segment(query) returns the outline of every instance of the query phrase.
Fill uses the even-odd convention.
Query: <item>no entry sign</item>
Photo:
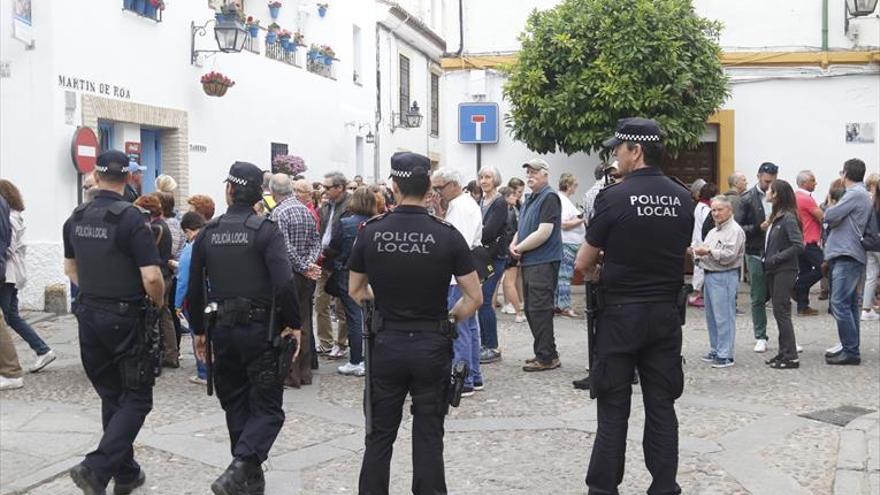
[[[95,169],[97,156],[99,147],[97,136],[91,128],[87,127],[78,127],[73,136],[71,147],[71,155],[74,166],[80,174],[86,174],[90,173]]]

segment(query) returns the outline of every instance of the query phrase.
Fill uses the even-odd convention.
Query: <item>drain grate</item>
[[[830,409],[821,410],[799,415],[801,417],[831,424],[843,427],[858,417],[868,413],[874,412],[874,410],[855,406],[846,405]]]

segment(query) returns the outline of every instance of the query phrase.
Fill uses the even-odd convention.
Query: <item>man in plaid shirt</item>
[[[293,181],[285,174],[276,174],[270,180],[269,187],[276,204],[270,217],[278,226],[286,243],[288,256],[294,271],[294,278],[302,321],[302,348],[297,358],[293,363],[285,380],[285,385],[297,388],[304,384],[311,384],[312,380],[311,358],[312,350],[312,300],[315,288],[315,281],[320,275],[321,269],[316,263],[322,249],[320,236],[315,219],[306,206],[297,199],[293,193]]]

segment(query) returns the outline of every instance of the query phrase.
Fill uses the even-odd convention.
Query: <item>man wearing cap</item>
[[[140,197],[141,193],[143,173],[148,167],[141,165],[133,159],[129,158],[128,167],[128,177],[123,194],[124,200],[132,203]]]
[[[468,244],[455,227],[429,214],[425,206],[425,199],[431,184],[429,173],[431,166],[427,157],[413,153],[395,153],[391,159],[392,186],[399,203],[393,211],[367,221],[359,233],[349,258],[349,295],[360,304],[376,295],[369,344],[373,356],[367,362],[372,398],[365,406],[372,420],[369,425],[359,483],[359,494],[388,494],[391,456],[407,393],[412,397],[413,474],[412,491],[418,494],[447,494],[443,456],[444,417],[448,411],[452,348],[451,323],[462,322],[472,317],[482,303],[482,294]],[[452,275],[456,278],[462,296],[451,309],[447,309],[448,286]]]
[[[562,256],[561,221],[561,202],[557,193],[549,184],[549,164],[542,159],[536,158],[524,164],[527,177],[527,185],[532,191],[521,208],[518,230],[511,242],[509,252],[514,259],[521,260],[525,314],[533,337],[534,357],[526,361],[523,370],[529,372],[552,370],[561,366],[555,342],[553,322],[555,303],[555,290],[557,286],[559,266]]]
[[[680,299],[684,278],[683,268],[686,250],[690,243],[694,219],[689,191],[683,184],[664,175],[659,167],[664,151],[660,127],[655,121],[641,118],[620,119],[615,136],[602,144],[612,149],[624,180],[601,191],[595,201],[595,210],[587,230],[585,247],[579,252],[577,267],[586,273],[594,273],[602,251],[604,256],[599,280],[601,293],[596,335],[596,355],[591,372],[591,397],[597,399],[598,426],[586,479],[590,493],[617,493],[623,476],[632,380],[636,366],[639,372],[646,415],[644,446],[645,462],[654,480],[647,493],[677,494],[682,492],[676,481],[678,461],[678,426],[674,403],[683,390],[681,313],[684,309]],[[651,244],[639,244],[636,239],[651,239]]]
[[[211,486],[213,493],[220,495],[252,495],[264,493],[265,485],[261,464],[265,461],[285,418],[282,406],[283,384],[282,367],[296,357],[282,356],[280,343],[294,338],[299,351],[301,321],[291,269],[283,236],[274,222],[254,212],[253,206],[262,199],[262,171],[251,163],[237,162],[230,169],[226,182],[227,212],[206,224],[193,243],[188,293],[197,357],[205,360],[207,346],[211,345],[214,353],[213,366],[218,398],[225,412],[233,459],[231,464]],[[211,343],[206,342],[205,306],[218,310],[211,331]],[[205,283],[208,287],[205,301]]]
[[[132,444],[152,406],[153,371],[137,350],[143,341],[145,296],[156,305],[164,305],[164,287],[158,250],[142,211],[122,198],[128,174],[128,156],[112,149],[98,156],[95,175],[97,193],[93,200],[78,206],[63,226],[64,262],[65,274],[80,288],[74,311],[78,321],[81,356],[85,372],[102,401],[102,420],[104,432],[97,448],[71,469],[70,474],[77,486],[86,494],[103,494],[111,478],[115,480],[114,494],[127,494],[145,482],[145,475],[133,456]]]
[[[767,293],[766,278],[764,273],[763,256],[765,245],[766,225],[765,221],[770,216],[772,205],[766,196],[766,192],[772,182],[777,178],[778,168],[774,163],[765,162],[760,165],[757,176],[758,180],[757,184],[742,195],[735,214],[735,220],[742,228],[746,235],[746,266],[749,273],[751,313],[756,343],[754,348],[755,352],[764,353],[767,348],[767,322],[766,309]]]

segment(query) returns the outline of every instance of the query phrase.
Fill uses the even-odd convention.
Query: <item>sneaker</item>
[[[38,355],[32,366],[30,367],[29,372],[34,373],[38,372],[54,361],[57,357],[53,350],[50,350],[42,355]]]
[[[843,349],[842,344],[839,343],[834,346],[830,348],[826,349],[825,356],[826,358],[833,357],[839,355],[842,351]]]
[[[876,313],[872,309],[861,312],[861,321],[875,321],[880,320],[880,314]]]
[[[796,345],[796,352],[798,353],[802,353],[803,351],[803,347],[800,345]]]
[[[363,362],[358,364],[353,364],[349,362],[342,365],[337,368],[337,370],[340,374],[348,376],[365,376],[365,370]]]
[[[324,344],[319,344],[316,348],[316,353],[319,354],[326,354],[332,351],[332,347],[323,345]]]
[[[334,345],[330,352],[326,355],[330,359],[341,359],[346,357],[348,351],[347,348],[343,348],[337,345]]]
[[[798,310],[797,313],[800,316],[816,316],[820,313],[815,309],[810,307],[806,307],[806,308]]]
[[[22,388],[24,384],[22,378],[9,378],[0,376],[0,390],[9,390]]]
[[[767,348],[767,340],[765,339],[757,339],[754,348],[754,352],[759,353],[761,353],[766,352]]]
[[[506,303],[501,310],[502,315],[503,314],[507,314],[512,315],[516,314],[516,311],[510,303]]]
[[[499,361],[502,359],[501,353],[494,349],[486,349],[480,353],[480,364],[487,364]]]
[[[191,383],[203,386],[207,386],[207,380],[198,376],[199,375],[195,375],[190,377],[189,380]]]
[[[705,355],[701,357],[702,362],[712,363],[716,360],[717,356],[717,352],[711,351]]]
[[[476,382],[475,380],[473,389],[476,391],[481,391],[484,389],[484,385],[483,382]]]
[[[475,393],[475,388],[473,387],[464,386],[462,389],[461,397],[469,397],[474,395]]]
[[[734,366],[734,360],[730,358],[716,358],[711,366],[717,369],[725,368]]]
[[[523,315],[516,315],[515,320],[514,318],[515,323],[522,323],[526,321],[526,317]]]
[[[558,368],[562,365],[558,358],[554,358],[550,363],[543,363],[537,360],[522,367],[523,371],[530,372],[537,372],[551,370]]]

